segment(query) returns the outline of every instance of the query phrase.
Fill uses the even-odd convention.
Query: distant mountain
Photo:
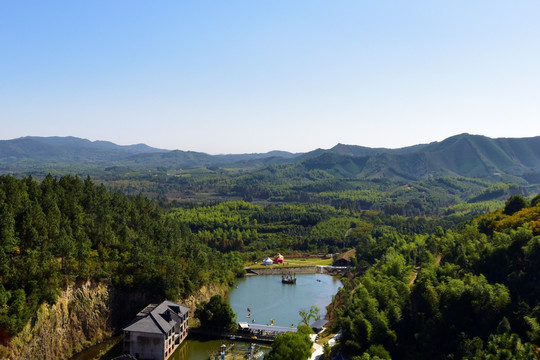
[[[125,165],[140,167],[158,167],[173,168],[218,167],[223,166],[235,168],[258,168],[277,163],[282,163],[297,156],[291,153],[275,151],[259,154],[238,154],[216,155],[210,155],[205,153],[189,151],[174,150],[166,152],[139,154],[131,156],[125,160]]]
[[[141,167],[155,167],[178,168],[189,168],[203,166],[211,166],[217,163],[218,161],[214,156],[207,154],[198,152],[188,151],[174,150],[172,151],[153,153],[149,153],[133,155],[123,161],[125,165]]]
[[[0,160],[15,160],[28,159],[46,162],[64,162],[79,161],[85,163],[93,163],[101,161],[107,161],[125,158],[135,154],[160,152],[167,150],[156,149],[143,144],[124,146],[117,145],[113,143],[104,141],[91,141],[84,139],[73,137],[24,137],[16,139],[0,141]]]
[[[233,162],[251,160],[255,159],[276,158],[290,159],[295,158],[300,155],[284,151],[279,151],[275,150],[265,153],[238,154],[225,154],[215,155],[215,157],[223,159],[223,161],[228,163]]]
[[[373,149],[339,144],[335,147],[316,156],[304,160],[302,165],[309,169],[318,169],[326,171],[332,175],[340,177],[371,178],[397,178],[405,180],[417,180],[432,176],[462,176],[476,178],[499,178],[502,182],[506,179],[521,182],[533,182],[538,183],[540,179],[540,137],[513,139],[507,138],[493,139],[483,136],[463,134],[448,138],[444,141],[392,150],[388,149]]]
[[[422,144],[401,148],[394,149],[382,148],[370,148],[361,146],[353,145],[338,144],[332,148],[327,151],[331,152],[336,153],[344,155],[357,156],[373,156],[386,153],[391,154],[403,154],[412,153],[416,151],[420,150],[427,145]]]
[[[153,152],[165,152],[170,150],[159,149],[151,147],[145,144],[125,145],[125,146],[106,141],[99,140],[95,141],[74,137],[34,137],[30,136],[21,138],[58,147],[81,149],[96,149],[119,150],[134,154]]]
[[[65,167],[76,166],[147,168],[185,169],[203,167],[212,169],[223,168],[237,168],[245,171],[285,164],[296,168],[295,174],[317,170],[330,177],[347,178],[417,180],[442,176],[460,176],[505,182],[528,183],[540,184],[540,137],[522,138],[502,138],[494,139],[478,135],[460,134],[441,141],[396,149],[376,148],[339,144],[330,149],[317,149],[307,153],[297,154],[281,151],[272,151],[267,153],[210,155],[200,152],[156,149],[143,144],[123,146],[104,141],[93,141],[72,137],[29,137],[0,141],[0,170],[4,172],[23,171],[27,169],[52,168],[61,164]]]
[[[327,150],[320,148],[304,154],[299,155],[298,158],[304,160],[314,158],[323,154],[330,153],[355,157],[370,156],[376,156],[382,154],[403,154],[412,153],[421,149],[427,145],[422,144],[401,148],[394,149],[384,148],[372,148],[355,145],[349,145],[338,143],[337,145]]]
[[[266,153],[211,155],[201,152],[158,149],[142,144],[124,146],[105,141],[92,141],[75,137],[28,137],[0,141],[0,170],[6,171],[34,169],[44,166],[49,167],[54,164],[73,164],[78,166],[87,165],[108,167],[115,166],[123,166],[143,168],[149,167],[182,168],[227,166],[255,168],[281,162],[294,158],[297,154],[281,151],[273,151]]]

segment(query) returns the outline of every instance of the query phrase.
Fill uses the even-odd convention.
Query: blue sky
[[[436,141],[464,132],[495,137],[523,137],[540,135],[540,1],[527,1],[360,1],[275,0],[229,1],[23,1],[0,1],[0,108],[1,140],[25,136],[74,136],[123,144],[145,143],[154,147],[220,153],[264,152],[276,149],[301,152],[341,143],[392,148]]]

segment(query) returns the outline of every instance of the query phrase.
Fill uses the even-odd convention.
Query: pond
[[[313,305],[317,306],[321,311],[321,319],[326,315],[326,307],[331,301],[333,296],[342,285],[338,279],[324,274],[298,274],[296,284],[281,284],[281,276],[271,275],[249,276],[240,280],[235,288],[230,291],[228,300],[233,310],[237,315],[237,321],[247,321],[259,324],[270,324],[273,319],[275,326],[285,326],[296,325],[300,322],[299,309],[308,309]]]
[[[247,321],[259,324],[270,324],[273,319],[275,326],[283,326],[298,325],[301,320],[299,314],[300,309],[309,309],[313,304],[321,310],[321,318],[325,317],[327,306],[342,285],[337,278],[322,274],[298,274],[296,284],[282,284],[280,275],[269,275],[249,276],[240,280],[235,287],[229,292],[228,301],[237,316],[237,321]],[[221,344],[221,340],[207,341],[188,339],[173,355],[172,360],[207,360],[210,353],[218,351]]]

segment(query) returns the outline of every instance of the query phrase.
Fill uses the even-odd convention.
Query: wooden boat
[[[282,283],[287,284],[296,284],[296,279],[295,274],[291,275],[292,274],[282,274]]]

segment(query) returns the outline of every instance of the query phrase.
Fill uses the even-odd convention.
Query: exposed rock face
[[[118,333],[135,315],[139,311],[149,303],[162,301],[149,294],[114,289],[104,284],[88,282],[70,287],[63,291],[54,305],[45,304],[41,306],[35,318],[24,328],[22,332],[12,339],[8,348],[0,348],[0,357],[14,360],[41,359],[50,360],[67,359],[78,352],[111,337],[114,333]],[[195,294],[183,300],[178,301],[191,308],[191,319],[197,304],[203,301],[208,301],[211,296],[218,294],[225,296],[228,289],[224,284],[204,286]]]
[[[221,295],[222,297],[226,297],[229,289],[227,285],[221,284],[212,284],[208,285],[204,285],[194,294],[185,299],[178,300],[179,302],[190,308],[190,319],[192,322],[194,318],[194,314],[197,304],[204,302],[208,302],[212,296],[217,295]]]
[[[64,290],[54,305],[42,305],[37,314],[35,319],[26,326],[22,332],[12,339],[8,359],[65,359],[83,348],[100,341],[112,335],[113,329],[110,323],[110,292],[106,285],[86,283],[75,287],[71,286]]]

